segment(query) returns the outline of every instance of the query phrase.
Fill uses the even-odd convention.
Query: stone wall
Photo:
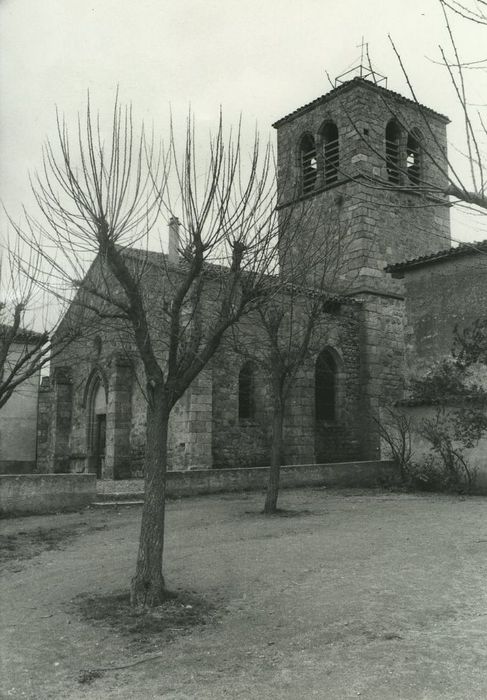
[[[52,364],[50,383],[41,390],[40,414],[41,418],[38,439],[38,472],[81,473],[94,471],[95,465],[92,405],[97,388],[102,385],[106,396],[106,447],[102,476],[107,478],[128,477],[131,469],[130,439],[133,371],[130,349],[122,339],[113,324],[104,326],[93,321],[89,325],[85,336],[76,340],[63,352],[56,356]]]
[[[24,474],[22,475],[0,475],[0,515],[29,514],[76,510],[86,506],[94,501],[96,493],[96,479],[94,475],[50,474]]]
[[[401,293],[401,283],[382,273],[386,264],[417,257],[450,245],[450,229],[448,204],[445,198],[434,199],[404,179],[397,188],[388,181],[385,159],[385,130],[388,122],[393,116],[401,124],[403,141],[408,130],[419,129],[422,135],[421,180],[440,189],[447,187],[445,177],[435,162],[446,169],[446,119],[390,91],[379,88],[364,80],[354,80],[277,123],[278,137],[279,193],[283,221],[287,216],[291,221],[282,243],[287,247],[292,236],[297,255],[306,256],[310,247],[319,250],[322,235],[333,236],[339,229],[342,248],[347,257],[343,282],[357,290],[364,289]],[[304,197],[299,197],[300,165],[299,143],[303,134],[308,133],[314,136],[317,146],[318,171],[320,162],[320,129],[327,120],[334,120],[339,130],[340,164],[337,181],[329,185],[320,184],[319,177],[313,191]],[[306,212],[303,216],[302,202],[306,202]],[[294,214],[288,214],[290,208],[296,209]],[[297,227],[301,235],[294,235]]]
[[[170,420],[168,455],[169,466],[170,470],[211,467],[212,463],[212,384],[213,378],[211,369],[205,369],[199,374],[185,393],[174,407]]]
[[[323,486],[333,488],[369,488],[399,482],[399,474],[395,462],[387,461],[338,463],[326,464],[287,465],[281,468],[281,488],[291,488],[301,486]],[[268,466],[241,469],[197,470],[186,472],[172,472],[168,478],[168,495],[175,497],[211,493],[265,489],[268,478]]]
[[[17,388],[7,402],[0,410],[0,473],[24,473],[35,469],[36,454],[37,410],[40,371],[36,373]],[[14,362],[25,350],[24,343],[13,343],[11,351],[7,359],[5,369],[6,373],[10,362]]]
[[[346,463],[288,465],[281,467],[281,476],[280,485],[282,489],[308,486],[313,487],[342,488],[370,488],[398,484],[400,480],[399,470],[396,464],[388,459],[380,461],[358,461]],[[269,467],[253,467],[251,468],[230,468],[222,469],[174,471],[167,473],[167,497],[172,498],[218,493],[264,490],[267,486]],[[137,500],[143,498],[143,480],[130,480],[115,482],[98,482],[97,491],[102,501]]]
[[[404,271],[407,322],[406,331],[406,346],[409,371],[415,373],[424,371],[435,361],[451,354],[453,343],[453,334],[456,324],[461,329],[486,316],[485,310],[487,301],[486,270],[485,256],[480,253],[462,256],[452,256],[435,263],[413,267]]]
[[[296,191],[295,184],[299,169],[299,159],[295,157],[298,143],[304,132],[313,135],[318,145],[320,128],[328,121],[333,121],[338,128],[339,137],[340,169],[344,174],[351,175],[360,170],[361,164],[366,163],[375,169],[370,173],[387,181],[385,154],[385,132],[387,123],[394,117],[402,131],[401,140],[405,140],[406,132],[415,129],[422,133],[423,161],[421,167],[424,179],[440,188],[446,184],[445,175],[437,164],[445,164],[446,128],[448,118],[426,107],[364,79],[355,78],[277,121],[274,125],[278,132],[278,149],[282,175],[281,188],[282,200],[291,199]],[[316,185],[320,185],[319,176]],[[401,143],[403,150],[406,143]]]
[[[247,359],[244,355],[239,355],[233,348],[231,342],[223,342],[212,363],[213,381],[212,404],[212,463],[215,468],[242,467],[260,467],[269,463],[271,431],[271,401],[269,390],[268,378],[262,367],[255,365],[254,369],[255,389],[254,398],[255,412],[253,417],[239,420],[238,409],[238,380],[240,369]],[[257,329],[254,328],[249,340],[252,344],[257,343]]]
[[[359,300],[342,299],[333,310],[323,311],[314,331],[307,357],[298,372],[287,403],[284,425],[283,461],[288,464],[375,458],[378,452],[376,432],[372,417],[384,395],[390,397],[400,386],[402,351],[402,301],[394,296],[362,294]],[[39,468],[46,471],[49,463],[58,471],[82,473],[94,470],[90,438],[90,398],[93,388],[101,384],[106,388],[107,410],[107,446],[102,478],[124,478],[142,476],[145,445],[146,404],[144,394],[144,373],[135,353],[122,345],[113,330],[100,327],[56,358],[50,389],[51,408],[43,397],[43,415],[50,417],[51,431],[42,430]],[[244,347],[238,350],[232,346],[232,333],[228,336],[208,366],[196,379],[175,406],[171,415],[168,451],[168,469],[173,470],[216,467],[261,466],[269,463],[272,412],[269,374],[262,365],[256,364],[255,413],[251,420],[238,420],[238,374],[246,358],[245,343],[261,348],[264,341],[255,319],[249,316],[239,326]],[[335,421],[316,421],[314,399],[316,358],[323,348],[331,349],[337,358],[337,409]],[[301,313],[298,305],[293,313]]]
[[[395,296],[364,294],[359,297],[362,302],[361,337],[362,360],[361,365],[361,401],[362,411],[361,430],[364,458],[377,459],[380,455],[380,451],[376,421],[381,406],[392,403],[403,398],[405,361],[404,352],[404,300]]]
[[[29,472],[47,473],[51,470],[52,456],[50,444],[51,442],[51,432],[52,414],[54,407],[52,388],[49,376],[43,377],[39,388],[38,407],[37,442],[37,460],[35,465]]]
[[[393,383],[397,384],[400,367],[398,348],[401,341],[400,300],[371,295],[360,300],[342,299],[333,310],[324,311],[316,325],[304,363],[299,369],[287,401],[284,423],[283,461],[288,464],[354,460],[377,456],[377,439],[371,411],[376,410],[382,396],[391,394]],[[44,412],[51,417],[51,431],[43,451],[59,469],[79,473],[93,470],[89,428],[90,394],[94,376],[107,388],[107,449],[102,478],[138,477],[143,474],[146,412],[143,371],[135,353],[129,361],[127,351],[117,350],[115,339],[99,328],[96,344],[88,338],[57,359],[51,385],[52,409]],[[206,369],[200,374],[174,407],[170,420],[168,466],[169,470],[264,466],[270,462],[272,406],[269,375],[263,364],[256,363],[255,412],[251,419],[240,420],[238,414],[238,374],[247,356],[246,349],[263,347],[265,339],[255,319],[250,316],[242,321],[237,331],[244,345],[238,349],[233,346],[234,333],[229,334]],[[336,416],[334,421],[317,420],[315,414],[315,367],[318,354],[326,348],[333,352],[337,363]],[[304,312],[297,304],[294,310],[295,317]],[[40,465],[50,461],[44,456]]]
[[[287,464],[299,464],[320,461],[360,459],[363,452],[360,432],[361,418],[361,375],[360,304],[347,299],[333,312],[323,312],[314,329],[306,358],[299,368],[286,403],[283,431],[283,461]],[[220,468],[235,466],[261,466],[269,463],[272,427],[272,396],[270,386],[271,378],[268,368],[269,358],[264,331],[255,318],[249,317],[235,330],[236,348],[229,341],[222,345],[213,363],[213,465]],[[337,365],[336,392],[336,419],[328,423],[315,419],[315,369],[317,356],[325,347],[333,352]],[[240,420],[238,413],[238,379],[240,370],[249,357],[254,358],[255,370],[255,414],[252,420]],[[306,312],[294,301],[293,310],[295,327],[284,329],[282,344],[283,348],[288,333],[299,335],[299,315]]]

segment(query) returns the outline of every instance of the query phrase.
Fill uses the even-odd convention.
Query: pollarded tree
[[[93,119],[89,105],[83,124],[80,119],[74,146],[64,121],[57,119],[57,143],[46,142],[42,171],[32,179],[33,190],[43,218],[42,222],[28,215],[29,236],[23,235],[58,273],[57,295],[62,295],[62,288],[76,290],[73,304],[119,329],[121,336],[133,346],[143,367],[146,403],[145,494],[136,571],[131,583],[131,600],[134,605],[156,606],[167,594],[163,571],[164,522],[167,457],[168,422],[173,407],[213,356],[227,330],[245,314],[258,307],[267,293],[269,280],[277,266],[277,222],[274,197],[273,163],[269,146],[262,149],[256,136],[250,158],[241,151],[240,128],[225,140],[221,117],[216,136],[210,140],[206,166],[200,169],[196,160],[193,123],[189,122],[182,156],[178,152],[172,130],[168,150],[157,148],[141,129],[136,137],[131,110],[115,105],[110,138],[103,139],[98,120]],[[162,219],[170,219],[177,228],[175,202],[180,209],[179,242],[170,241],[170,255],[160,256],[158,266],[150,265],[150,255],[140,249]],[[160,294],[162,301],[155,310],[154,295]]]
[[[268,290],[251,319],[254,327],[251,333],[244,324],[234,329],[236,351],[262,368],[269,381],[272,412],[270,467],[263,513],[274,514],[277,510],[281,467],[283,462],[283,426],[291,392],[296,384],[300,370],[309,357],[314,345],[320,344],[326,335],[330,321],[329,312],[334,313],[340,305],[340,297],[350,290],[353,278],[348,269],[347,260],[351,239],[347,234],[347,228],[337,211],[323,205],[323,211],[311,210],[313,215],[305,210],[297,223],[289,216],[294,226],[286,225],[280,239],[280,277],[268,281]],[[301,246],[297,256],[293,232],[299,233],[301,223],[306,225],[308,244],[305,249]]]

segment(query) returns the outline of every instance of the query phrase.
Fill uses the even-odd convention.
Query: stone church
[[[446,130],[448,118],[379,84],[373,79],[353,78],[277,120],[278,194],[282,212],[297,200],[307,201],[311,215],[301,227],[295,254],[317,243],[310,229],[313,219],[328,211],[340,219],[350,242],[342,288],[333,308],[323,309],[326,319],[292,390],[284,428],[284,463],[297,464],[376,459],[381,452],[373,415],[389,401],[401,398],[407,375],[450,350],[453,325],[460,319],[473,319],[482,294],[482,247],[463,246],[451,248],[449,204],[443,193],[447,186]],[[113,479],[140,476],[143,465],[145,405],[137,374],[136,360],[116,350],[102,329],[95,339],[54,359],[51,376],[41,387],[38,438],[38,470],[49,472],[96,472],[100,478]],[[224,342],[209,365],[203,370],[172,412],[168,456],[172,470],[268,465],[271,418],[266,376]],[[162,253],[149,255],[149,264],[157,270]]]

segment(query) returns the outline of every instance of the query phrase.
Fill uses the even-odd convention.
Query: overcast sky
[[[388,87],[410,96],[387,36],[390,32],[402,55],[421,102],[452,117],[449,142],[460,148],[461,116],[444,69],[434,63],[439,57],[438,44],[449,46],[437,0],[165,0],[0,0],[0,171],[2,200],[12,212],[18,211],[21,201],[30,204],[27,172],[39,166],[41,145],[46,136],[53,133],[55,104],[71,120],[83,106],[88,87],[99,110],[108,112],[118,83],[122,102],[132,101],[137,115],[156,126],[163,136],[167,131],[169,105],[176,120],[184,120],[190,103],[203,131],[215,124],[221,104],[227,121],[234,122],[241,113],[249,128],[257,124],[264,137],[274,137],[271,122],[329,90],[326,72],[333,78],[359,62],[362,35],[368,43],[374,68],[388,77]],[[470,23],[458,20],[453,25],[465,61],[484,59],[485,33]],[[487,238],[477,218],[470,218],[468,228],[457,226],[455,235],[472,239]],[[483,87],[474,88],[470,99],[481,104]]]

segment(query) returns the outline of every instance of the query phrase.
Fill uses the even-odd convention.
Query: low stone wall
[[[283,466],[281,470],[281,488],[289,488],[303,486],[352,487],[369,488],[385,483],[395,483],[399,481],[399,470],[393,461],[357,461],[345,463],[315,464]],[[226,492],[261,490],[266,488],[269,468],[265,467],[248,468],[172,471],[167,473],[167,496],[177,497]],[[143,497],[143,479],[115,481],[106,480],[97,482],[98,497],[104,500],[112,500]]]
[[[45,513],[63,511],[76,510],[93,502],[96,494],[96,478],[94,474],[32,474],[10,475],[0,475],[0,515]]]
[[[399,480],[399,471],[393,461],[357,461],[342,463],[295,465],[281,467],[280,488],[289,488],[301,486],[355,487],[374,487],[385,481],[394,482]],[[264,489],[267,484],[269,467],[255,467],[253,468],[197,470],[168,473],[167,494],[173,497],[213,493]]]
[[[97,481],[94,474],[35,474],[13,475],[0,475],[0,515],[40,513],[75,510],[88,505],[94,501],[97,494],[111,500],[118,497],[143,496],[143,480],[115,481],[111,480]],[[399,470],[393,461],[361,461],[344,463],[297,465],[281,467],[281,488],[289,488],[301,486],[354,487],[369,488],[385,483],[399,482]],[[266,489],[269,467],[250,468],[174,471],[168,472],[167,495],[173,497],[201,495],[214,493],[248,491]]]
[[[28,474],[32,473],[36,468],[36,463],[35,459],[30,461],[14,460],[0,460],[0,474]]]

